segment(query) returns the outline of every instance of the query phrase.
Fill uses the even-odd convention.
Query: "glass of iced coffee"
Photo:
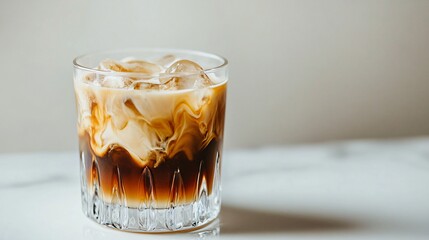
[[[123,230],[141,232],[163,232],[195,229],[205,225],[216,218],[220,210],[220,185],[222,149],[228,75],[226,59],[217,55],[194,51],[161,49],[145,49],[102,52],[82,56],[74,59],[74,85],[77,104],[77,124],[79,140],[82,208],[86,216],[101,224]]]

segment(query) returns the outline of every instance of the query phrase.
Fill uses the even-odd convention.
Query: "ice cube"
[[[213,85],[213,83],[203,71],[202,67],[196,63],[189,60],[180,60],[173,63],[165,72],[167,75],[177,73],[183,73],[183,76],[171,77],[172,78],[165,77],[161,77],[160,81],[164,86],[165,90],[172,89],[188,89],[201,88]]]
[[[105,76],[100,83],[100,85],[104,87],[117,88],[124,88],[129,86],[132,82],[132,80],[128,78],[117,76]]]
[[[189,60],[179,60],[175,62],[166,70],[166,73],[179,73],[177,72],[186,73],[197,73],[203,71],[203,68],[199,65],[196,63]]]
[[[111,59],[107,59],[102,61],[101,61],[98,67],[101,70],[109,71],[122,72],[129,72],[129,70],[121,63],[117,61]]]
[[[136,90],[158,90],[160,85],[142,81],[136,81],[129,87]]]
[[[122,62],[126,62],[136,60],[138,59],[132,56],[128,56],[128,57],[123,58],[119,61]]]
[[[83,78],[84,81],[89,82],[93,82],[96,78],[97,77],[95,73],[87,73],[89,74],[85,74]]]
[[[102,70],[119,72],[123,72],[144,73],[150,75],[159,73],[162,71],[162,67],[156,64],[148,62],[141,60],[136,60],[132,58],[128,58],[130,59],[123,59],[127,61],[120,62],[111,59],[107,59],[103,61],[99,64],[99,69]]]
[[[160,83],[158,78],[154,77],[156,78],[142,79],[136,80],[131,83],[129,87],[130,89],[141,90],[159,90]]]
[[[156,64],[149,62],[141,60],[131,60],[126,62],[125,63],[127,68],[129,72],[144,73],[150,75],[156,74],[160,73],[163,69],[162,67]]]
[[[160,81],[164,81],[165,82],[159,85],[159,90],[177,90],[179,89],[179,85],[175,78],[160,78]]]

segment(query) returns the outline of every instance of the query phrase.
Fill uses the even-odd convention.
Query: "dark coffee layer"
[[[204,190],[206,194],[211,194],[215,177],[215,172],[220,170],[216,167],[216,162],[220,160],[222,148],[222,139],[214,139],[203,149],[194,153],[193,160],[187,159],[186,155],[182,153],[177,154],[172,158],[166,158],[159,166],[149,165],[143,167],[134,160],[126,150],[121,147],[113,147],[103,156],[98,156],[91,150],[88,135],[80,136],[80,150],[82,153],[84,167],[89,188],[94,188],[94,184],[99,184],[99,189],[101,197],[107,202],[114,202],[116,198],[126,199],[128,205],[136,207],[142,203],[146,204],[151,201],[155,203],[153,207],[167,207],[170,202],[190,203],[197,199]]]

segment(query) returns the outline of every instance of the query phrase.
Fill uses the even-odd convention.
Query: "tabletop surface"
[[[0,239],[98,239],[102,240],[115,239],[429,239],[429,138],[415,138],[384,141],[351,141],[322,144],[270,147],[226,152],[223,161],[223,187],[222,210],[219,219],[206,228],[197,232],[174,234],[139,234],[117,231],[99,225],[87,219],[81,211],[78,159],[78,153],[40,153],[0,154]]]

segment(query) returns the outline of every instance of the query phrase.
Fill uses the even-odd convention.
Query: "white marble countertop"
[[[166,234],[138,234],[117,231],[100,226],[87,219],[81,212],[77,153],[33,153],[0,155],[0,239],[94,239],[98,240],[119,239],[429,239],[429,138],[418,138],[389,141],[355,141],[316,145],[262,148],[227,152],[224,157],[223,168],[223,203],[220,219],[203,231],[196,233]]]

